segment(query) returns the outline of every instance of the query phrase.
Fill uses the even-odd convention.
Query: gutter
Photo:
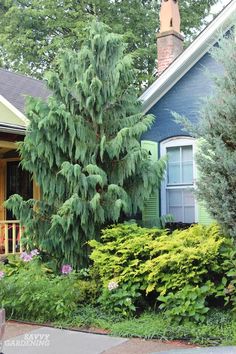
[[[142,104],[144,114],[151,109],[155,103],[159,101],[199,60],[202,57],[208,52],[212,45],[216,43],[219,36],[224,32],[224,33],[232,27],[232,18],[236,11],[236,1],[233,0],[207,27],[193,42],[162,74],[139,98]]]
[[[0,123],[0,132],[8,133],[13,134],[25,135],[26,133],[26,128],[22,126],[18,125],[13,125],[4,123]]]

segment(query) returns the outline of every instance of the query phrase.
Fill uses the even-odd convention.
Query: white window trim
[[[166,156],[167,152],[167,148],[174,147],[187,146],[192,145],[193,149],[193,187],[195,190],[196,186],[196,181],[197,171],[195,158],[196,148],[196,144],[197,140],[191,137],[181,136],[176,137],[170,138],[160,143],[160,156],[162,157]],[[167,202],[166,198],[167,180],[167,171],[166,174],[161,186],[161,215],[163,216],[167,214]],[[197,202],[195,197],[195,222],[198,222],[198,207]],[[182,188],[182,186],[179,186],[175,188]]]

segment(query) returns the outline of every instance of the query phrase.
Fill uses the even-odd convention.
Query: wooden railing
[[[0,255],[16,254],[17,253],[22,252],[21,242],[20,241],[22,234],[23,229],[20,225],[19,221],[15,220],[10,220],[12,221],[0,221]]]

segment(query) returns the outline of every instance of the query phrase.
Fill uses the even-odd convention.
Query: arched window
[[[195,187],[196,175],[196,168],[194,158],[196,145],[196,141],[194,138],[182,136],[171,138],[162,142],[160,146],[161,157],[167,155],[168,158],[166,175],[161,190],[161,215],[172,214],[176,222],[191,223],[197,222],[197,212],[196,201],[193,192]]]

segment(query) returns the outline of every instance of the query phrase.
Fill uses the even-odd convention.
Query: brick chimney
[[[162,0],[161,8],[160,13],[160,31],[157,37],[158,66],[157,68],[158,76],[182,53],[183,49],[183,37],[180,32],[180,17],[178,0]]]

